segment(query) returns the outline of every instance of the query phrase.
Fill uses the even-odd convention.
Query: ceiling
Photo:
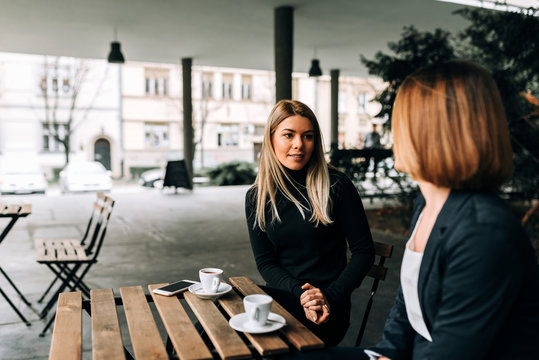
[[[307,72],[315,49],[325,75],[331,69],[340,69],[343,75],[366,75],[366,70],[359,61],[360,53],[371,59],[377,50],[387,51],[387,42],[399,40],[403,26],[414,24],[421,32],[439,27],[453,31],[460,29],[467,24],[451,12],[463,6],[434,0],[157,0],[0,0],[0,51],[96,58],[106,58],[116,27],[126,60],[165,63],[178,63],[182,57],[192,57],[195,65],[203,65],[272,70],[274,65],[273,37],[274,9],[279,6],[289,5],[294,7],[294,71]]]

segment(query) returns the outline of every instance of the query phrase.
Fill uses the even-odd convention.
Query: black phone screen
[[[176,292],[187,288],[193,284],[192,282],[183,281],[179,281],[159,288],[160,291],[161,290],[168,292]]]

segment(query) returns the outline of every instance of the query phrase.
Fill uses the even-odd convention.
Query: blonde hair
[[[267,207],[271,207],[272,222],[281,221],[278,213],[275,195],[278,191],[296,206],[305,220],[305,210],[310,210],[297,199],[288,188],[285,180],[300,194],[299,190],[276,156],[273,147],[271,138],[275,130],[282,121],[294,115],[298,115],[309,119],[314,129],[314,148],[309,162],[305,165],[307,169],[306,182],[308,201],[312,209],[312,215],[309,220],[317,225],[321,223],[325,225],[332,223],[330,216],[330,188],[328,166],[324,156],[322,135],[316,117],[310,108],[301,102],[292,100],[281,100],[274,107],[269,116],[265,131],[260,157],[257,177],[251,189],[257,196],[250,201],[256,201],[256,215],[253,227],[259,226],[265,232],[267,223],[266,214]]]
[[[400,87],[393,107],[392,122],[396,160],[410,176],[438,185],[455,189],[482,190],[493,190],[512,177],[512,153],[508,128],[504,110],[500,95],[494,80],[486,70],[470,62],[456,60],[442,64],[426,67],[408,76]]]

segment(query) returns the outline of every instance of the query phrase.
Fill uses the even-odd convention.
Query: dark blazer
[[[539,359],[539,269],[534,251],[518,220],[502,200],[492,194],[451,191],[435,223],[425,249],[418,279],[418,294],[424,320],[433,340],[429,342],[414,331],[408,320],[401,288],[385,325],[382,341],[371,349],[394,360],[407,359],[460,359]],[[412,230],[425,203],[421,196],[416,202],[411,225]]]

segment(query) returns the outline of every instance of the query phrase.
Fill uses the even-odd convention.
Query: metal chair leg
[[[6,299],[9,304],[21,319],[27,326],[31,326],[31,324],[17,308],[1,288],[0,289],[0,294]]]
[[[49,320],[46,325],[43,329],[39,334],[39,337],[44,337],[45,334],[48,329],[52,324],[55,320],[56,311],[51,318]]]
[[[40,303],[42,303],[46,296],[52,288],[56,283],[58,279],[57,276],[50,284],[46,291],[45,291],[41,297],[37,302]]]

